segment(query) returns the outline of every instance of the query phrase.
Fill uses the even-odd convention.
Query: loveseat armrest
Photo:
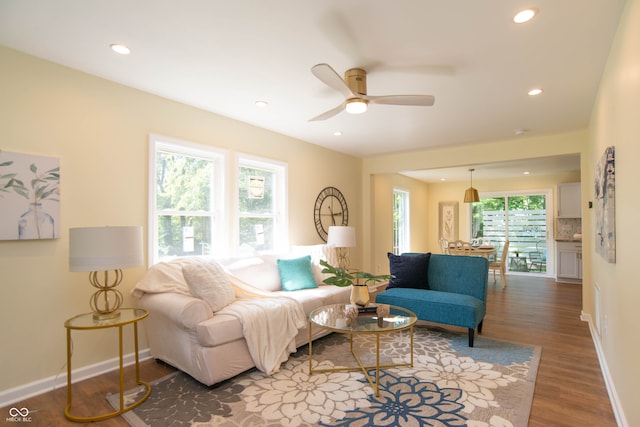
[[[185,295],[174,293],[145,293],[139,300],[139,305],[149,311],[151,317],[162,317],[184,330],[194,330],[198,324],[213,317],[212,310],[206,302],[200,299]]]

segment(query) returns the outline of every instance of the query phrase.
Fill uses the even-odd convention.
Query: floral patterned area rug
[[[469,348],[466,334],[431,327],[417,326],[414,337],[414,366],[380,370],[380,394],[377,398],[361,370],[309,374],[308,346],[301,347],[272,377],[253,370],[208,388],[180,371],[152,383],[151,396],[141,405],[123,416],[131,426],[218,426],[222,427],[257,426],[359,426],[448,426],[491,427],[526,426],[530,412],[541,348],[488,339],[477,335],[473,348]],[[356,365],[350,352],[348,336],[335,333],[313,342],[313,367],[320,369]],[[381,364],[409,362],[409,335],[406,331],[381,336]],[[354,340],[356,350],[365,364],[375,364],[375,336],[357,335]],[[131,402],[141,390],[136,388],[127,393],[127,401]],[[110,395],[108,399],[118,406],[118,395]]]

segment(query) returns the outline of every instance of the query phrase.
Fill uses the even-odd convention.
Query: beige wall
[[[450,201],[457,201],[459,205],[459,237],[462,241],[471,239],[470,218],[470,211],[471,205],[463,202],[464,191],[469,187],[469,182],[453,182],[451,183],[437,183],[429,185],[429,200],[428,213],[426,217],[428,225],[429,244],[428,249],[433,252],[441,252],[438,246],[439,230],[439,202]],[[532,175],[515,178],[496,180],[473,180],[474,187],[478,189],[481,197],[483,197],[483,193],[538,190],[543,191],[550,190],[553,196],[551,202],[555,207],[557,202],[556,196],[557,190],[557,184],[569,182],[580,182],[580,176],[578,172],[540,176]],[[553,230],[549,230],[549,240],[554,238]]]
[[[595,306],[594,287],[598,286],[600,293],[602,336],[596,345],[604,363],[605,378],[613,394],[613,401],[619,425],[640,426],[640,408],[636,403],[637,385],[640,381],[640,366],[637,362],[637,356],[640,352],[640,336],[635,327],[640,299],[640,271],[637,267],[637,244],[640,240],[640,228],[637,220],[640,204],[634,184],[638,182],[639,171],[637,165],[640,154],[640,36],[640,0],[628,0],[610,54],[588,130],[482,144],[472,146],[402,153],[365,159],[363,166],[363,206],[376,206],[370,202],[377,194],[378,175],[386,175],[406,170],[473,165],[489,162],[574,153],[581,153],[581,167],[583,214],[583,313],[595,324]],[[594,250],[594,210],[585,209],[586,203],[594,198],[593,184],[594,180],[593,171],[604,149],[611,144],[616,146],[616,237],[617,259],[615,264],[606,263]],[[428,186],[428,245],[437,251],[437,201],[442,200],[454,200],[458,197],[461,218],[468,214],[462,201],[464,185],[441,184]],[[380,226],[378,211],[367,209],[363,213],[363,229],[371,231],[363,236],[366,240]],[[511,187],[523,188],[527,183],[524,179],[504,185],[474,180],[477,187],[487,191],[507,190]],[[376,262],[375,253],[386,249],[377,247],[378,241],[374,239],[363,243],[371,246],[372,253],[364,257],[364,267]],[[536,182],[535,187],[575,181],[575,176],[551,177],[550,183]]]
[[[0,47],[0,150],[57,157],[61,163],[60,239],[44,241],[0,241],[0,299],[2,303],[0,337],[0,392],[58,374],[65,378],[65,319],[89,311],[88,300],[92,290],[85,274],[68,272],[68,228],[75,226],[116,225],[143,225],[146,234],[147,214],[147,174],[148,134],[153,133],[230,150],[230,161],[236,151],[287,162],[289,178],[289,235],[291,244],[321,244],[314,227],[313,205],[320,190],[326,186],[336,186],[346,195],[350,209],[350,225],[356,226],[360,240],[362,231],[360,224],[361,160],[129,88]],[[111,331],[74,333],[74,369],[116,357],[116,337]],[[125,306],[134,304],[128,292],[145,271],[141,268],[126,270],[121,290],[126,294]],[[360,249],[352,251],[353,264],[360,264]]]
[[[640,231],[638,220],[640,201],[636,188],[640,175],[638,164],[640,151],[640,0],[627,0],[601,83],[598,98],[591,118],[588,168],[588,183],[594,183],[593,171],[605,148],[611,145],[615,145],[616,155],[616,264],[610,264],[593,252],[591,266],[593,277],[591,285],[600,287],[602,334],[601,341],[606,361],[629,426],[640,426],[640,408],[637,404],[637,387],[640,382],[640,366],[637,361],[640,350],[640,334],[637,329],[640,295],[640,271],[637,266]],[[594,316],[594,301],[591,297],[585,304],[585,311]],[[583,189],[583,197],[594,198],[592,185]],[[592,225],[588,235],[592,243],[595,231]],[[593,210],[588,213],[593,216]]]
[[[363,211],[362,228],[369,231],[363,234],[363,247],[372,248],[370,252],[363,255],[363,265],[364,269],[381,268],[381,258],[388,250],[391,241],[389,236],[378,237],[377,234],[390,227],[391,212],[381,212],[380,207],[389,205],[381,204],[381,194],[387,194],[397,173],[403,171],[457,166],[478,165],[491,162],[569,154],[579,154],[584,157],[588,139],[588,131],[578,131],[485,143],[470,146],[425,150],[365,158],[363,165],[363,182],[362,205],[371,207]],[[459,201],[459,237],[466,238],[469,234],[469,205],[463,203],[464,190],[469,186],[467,182],[430,184],[425,187],[416,185],[420,190],[420,196],[426,209],[420,211],[422,229],[412,231],[412,249],[439,252],[437,242],[439,237],[438,226],[438,203],[442,201]],[[538,177],[532,176],[507,181],[479,181],[474,178],[474,186],[481,191],[500,191],[550,188],[555,192],[556,183],[577,181],[581,176],[574,174],[565,174],[556,176]],[[415,238],[419,238],[420,247],[413,245]]]
[[[427,184],[408,177],[396,174],[380,174],[372,177],[372,210],[373,232],[371,236],[373,248],[370,254],[373,260],[371,266],[367,267],[367,271],[372,271],[378,274],[386,274],[389,270],[387,253],[393,251],[393,189],[406,190],[410,195],[409,209],[410,223],[410,250],[417,252],[426,251],[428,247],[427,219],[428,197]]]
[[[384,202],[395,178],[388,176],[403,170],[473,165],[489,162],[574,153],[581,153],[583,202],[593,198],[593,169],[606,145],[616,145],[616,193],[617,263],[609,265],[593,252],[593,210],[583,213],[584,257],[583,312],[594,316],[594,284],[600,287],[602,315],[608,325],[601,341],[607,368],[628,425],[640,425],[640,409],[635,403],[635,388],[640,380],[640,366],[636,361],[640,348],[640,336],[634,327],[640,299],[640,274],[635,265],[640,229],[637,224],[640,201],[634,191],[638,176],[637,160],[640,156],[640,0],[627,0],[596,102],[589,130],[492,142],[479,145],[396,154],[365,159],[362,166],[358,160],[183,105],[140,92],[1,48],[0,53],[0,149],[60,157],[62,170],[61,219],[62,238],[52,241],[30,242],[0,242],[0,296],[3,306],[1,315],[0,391],[59,373],[65,359],[63,320],[86,310],[90,290],[82,274],[68,273],[68,248],[67,231],[70,226],[146,224],[147,135],[151,132],[289,162],[290,192],[290,243],[318,243],[311,218],[311,207],[320,188],[331,184],[340,187],[350,202],[351,215],[358,230],[358,248],[370,247],[364,255],[354,251],[352,263],[369,269],[380,261],[374,255],[389,250],[388,232],[384,232],[389,206]],[[461,187],[420,187],[420,204],[427,217],[427,227],[416,250],[433,247],[437,232],[437,200],[460,197],[461,218],[464,214]],[[114,356],[112,338],[90,336],[75,339],[77,366],[99,362]],[[124,288],[128,290],[143,273],[143,268],[126,270]],[[373,239],[378,227],[384,237]]]

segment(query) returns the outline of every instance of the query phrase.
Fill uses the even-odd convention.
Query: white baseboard
[[[590,314],[582,312],[580,318],[582,321],[586,321],[588,323],[592,338],[594,343],[608,393],[616,420],[618,427],[628,427],[628,424],[619,400],[612,377],[611,377],[600,341],[598,337],[598,333],[593,322]]]
[[[0,392],[0,407],[8,406],[34,396],[67,386],[66,364],[61,372],[56,375]],[[74,383],[119,369],[119,358],[116,357],[96,364],[76,369],[72,371],[72,382]],[[135,358],[134,353],[130,353],[123,356],[123,363],[126,367],[135,363]],[[151,358],[151,353],[149,349],[144,349],[139,352],[139,360],[143,361]]]

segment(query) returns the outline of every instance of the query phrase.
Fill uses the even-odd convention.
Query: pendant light
[[[477,189],[473,188],[472,179],[472,175],[475,169],[471,168],[472,169],[469,169],[471,176],[471,186],[465,191],[464,202],[467,203],[472,203],[479,202],[480,200],[479,195]]]

